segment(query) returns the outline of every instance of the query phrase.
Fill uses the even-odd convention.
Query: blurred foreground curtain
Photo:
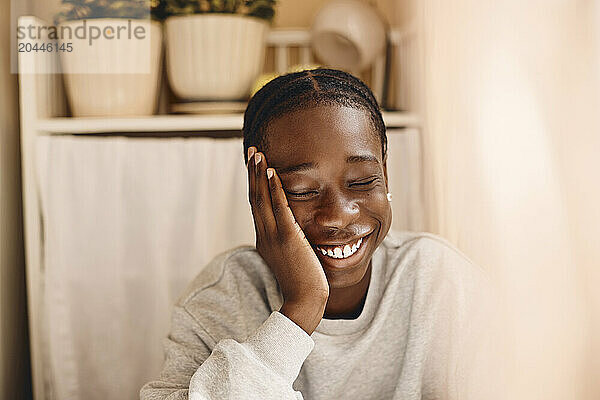
[[[502,290],[506,314],[503,329],[499,332],[498,345],[503,347],[504,361],[499,367],[508,376],[505,399],[600,399],[600,294],[600,179],[599,77],[600,73],[598,34],[600,23],[598,1],[566,0],[458,0],[450,2],[425,0],[416,2],[421,39],[424,94],[424,154],[426,214],[429,230],[445,236],[490,272]]]
[[[58,400],[127,400],[137,398],[141,384],[157,377],[163,362],[162,341],[169,331],[172,305],[189,283],[215,255],[239,244],[254,244],[254,230],[247,198],[246,171],[243,164],[241,139],[179,138],[152,138],[44,136],[39,138],[36,147],[40,200],[42,205],[44,270],[45,360],[46,392]],[[413,129],[390,135],[389,173],[394,194],[394,223],[396,228],[420,230],[422,224],[419,133]]]
[[[10,58],[10,0],[0,0],[0,399],[10,399],[15,400],[24,399],[30,396],[31,381],[29,375],[29,363],[25,277],[21,198],[21,181],[18,106],[17,76],[11,73]]]

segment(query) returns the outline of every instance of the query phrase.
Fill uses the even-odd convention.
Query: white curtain
[[[498,367],[507,374],[508,383],[503,399],[600,399],[600,332],[599,328],[600,300],[597,289],[600,284],[600,185],[600,127],[598,123],[600,69],[598,39],[598,2],[581,0],[483,0],[457,0],[450,2],[425,0],[416,2],[422,49],[424,140],[425,197],[428,229],[446,237],[488,270],[501,289],[506,313],[498,344],[503,347],[504,363]]]
[[[236,139],[176,139],[64,137],[41,137],[37,146],[44,243],[45,364],[49,391],[56,399],[135,399],[143,383],[157,376],[163,361],[162,342],[169,329],[172,305],[193,278],[213,256],[233,246],[253,243],[253,227],[246,197],[246,182],[240,141]]]
[[[243,164],[241,139],[86,137],[58,136],[39,138],[36,147],[40,200],[42,208],[44,259],[44,362],[48,397],[62,400],[135,399],[142,384],[157,377],[163,362],[162,341],[169,329],[172,304],[208,261],[221,252],[238,245],[254,243],[253,225],[247,198],[246,171]],[[390,175],[396,228],[417,228],[422,222],[419,158],[419,133],[413,129],[402,133],[390,133]]]

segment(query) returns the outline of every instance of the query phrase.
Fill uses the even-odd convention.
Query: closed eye
[[[371,185],[377,181],[379,179],[376,177],[363,181],[355,182],[350,183],[349,187],[367,187]]]
[[[315,191],[295,192],[290,191],[286,191],[286,194],[293,197],[298,198],[308,198],[313,196],[317,194],[317,192]]]

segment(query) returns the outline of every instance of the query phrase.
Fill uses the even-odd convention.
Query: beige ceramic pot
[[[162,28],[160,23],[144,20],[108,19],[70,21],[60,25],[61,32],[58,50],[64,74],[65,85],[72,113],[74,117],[125,116],[137,116],[152,115],[156,109],[159,92],[162,43]]]
[[[171,88],[178,98],[188,100],[240,100],[248,97],[254,82],[262,71],[264,61],[265,43],[268,27],[266,22],[257,18],[231,14],[202,14],[198,15],[168,17],[166,21],[167,73]]]

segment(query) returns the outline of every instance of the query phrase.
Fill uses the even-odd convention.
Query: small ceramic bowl
[[[362,71],[372,63],[378,55],[385,51],[386,39],[386,24],[373,6],[361,0],[333,0],[324,5],[319,11],[314,19],[311,31],[311,41],[313,50],[319,59],[332,67],[355,71]]]

